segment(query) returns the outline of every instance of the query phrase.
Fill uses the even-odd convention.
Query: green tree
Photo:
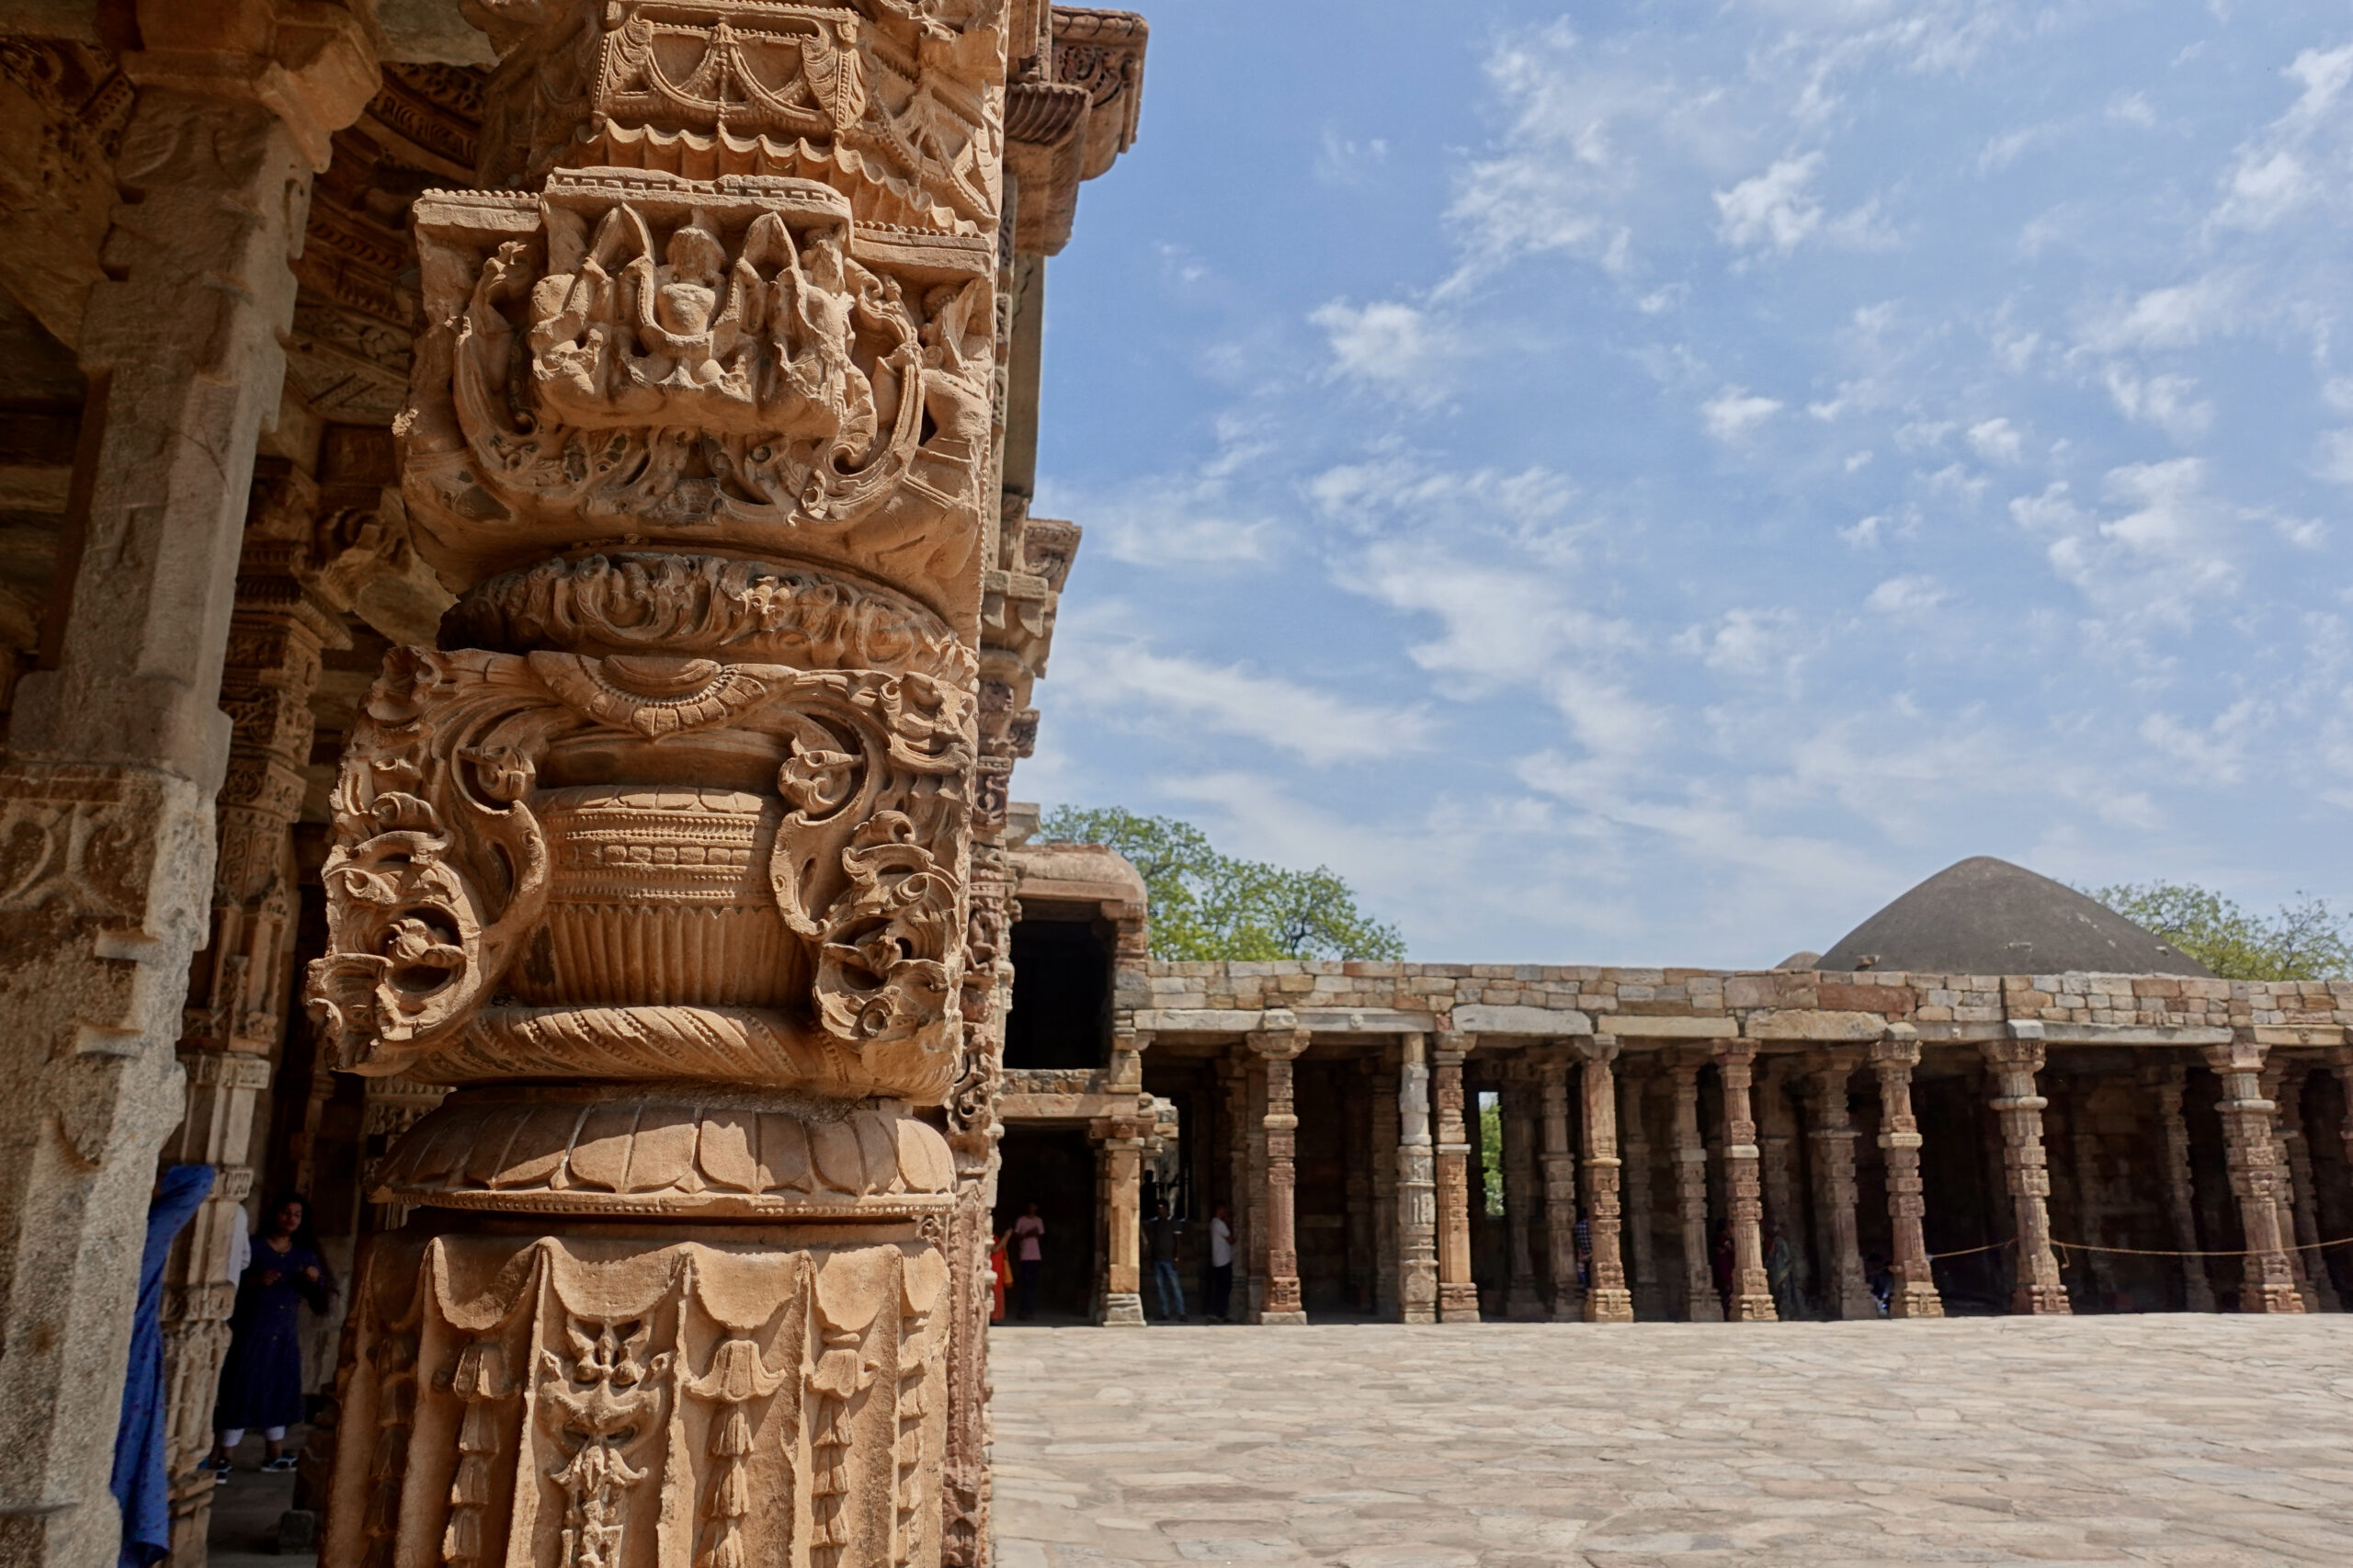
[[[2353,971],[2353,930],[2321,900],[2301,893],[2269,917],[2247,914],[2234,901],[2197,884],[2161,882],[2112,885],[2088,891],[2089,896],[2162,938],[2223,978],[2262,981],[2340,979]]]
[[[1083,809],[1063,805],[1045,816],[1037,835],[1046,841],[1105,844],[1126,857],[1144,878],[1150,898],[1151,946],[1154,958],[1181,960],[1318,959],[1395,960],[1404,958],[1404,944],[1395,927],[1363,915],[1347,882],[1324,866],[1308,872],[1221,855],[1199,829],[1176,819],[1142,815],[1118,808]]]

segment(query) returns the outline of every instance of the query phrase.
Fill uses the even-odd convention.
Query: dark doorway
[[[1038,1301],[1039,1321],[1083,1322],[1092,1317],[1097,1265],[1096,1155],[1084,1131],[1076,1129],[1007,1127],[1000,1145],[1001,1164],[995,1223],[996,1233],[1007,1233],[1029,1203],[1036,1203],[1045,1226]],[[1008,1293],[1008,1319],[1016,1316],[1018,1287]]]
[[[1988,1126],[1982,1079],[1966,1074],[1915,1079],[1915,1108],[1923,1142],[1921,1155],[1925,1204],[1924,1233],[1927,1251],[1937,1258],[1931,1272],[1949,1316],[1999,1315],[2007,1312],[2011,1276],[2006,1251],[1998,1246],[2013,1230],[2006,1192],[2001,1187],[2000,1135]]]
[[[1015,976],[1006,1027],[1005,1065],[1009,1069],[1091,1070],[1104,1065],[1108,1041],[1111,947],[1098,921],[1027,918],[1016,925],[1011,941]]]

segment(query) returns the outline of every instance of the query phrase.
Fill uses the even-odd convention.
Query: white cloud
[[[2332,50],[2306,49],[2282,74],[2300,89],[2295,102],[2260,135],[2241,145],[2223,183],[2223,196],[2212,217],[2218,226],[2256,231],[2273,229],[2315,201],[2347,195],[2347,153],[2353,151],[2353,131],[2343,109],[2353,77],[2353,43]]]
[[[1936,608],[1947,600],[1949,593],[1932,578],[1923,575],[1910,575],[1886,579],[1874,588],[1866,600],[1867,608],[1877,613],[1893,616],[1915,616]]]
[[[1821,226],[1824,215],[1821,204],[1808,190],[1824,162],[1824,154],[1817,152],[1777,161],[1765,172],[1713,195],[1720,216],[1720,233],[1728,244],[1744,248],[1769,247],[1787,255]]]
[[[1772,398],[1749,393],[1744,387],[1728,385],[1699,409],[1708,433],[1719,441],[1736,444],[1752,437],[1760,426],[1783,408],[1784,403]]]
[[[1970,443],[1980,458],[1985,461],[2014,464],[2019,461],[2022,454],[2022,436],[2007,417],[1995,417],[1972,426],[1967,432]]]
[[[1336,299],[1318,308],[1309,318],[1326,333],[1335,374],[1416,403],[1431,403],[1444,396],[1444,366],[1453,350],[1445,329],[1434,325],[1427,311],[1394,300],[1358,306]]]
[[[2243,284],[2239,277],[2213,272],[2188,282],[2148,290],[2108,309],[2092,322],[2081,339],[2084,347],[2105,353],[2188,348],[2230,329],[2237,322],[2242,307]]]
[[[1375,181],[1387,162],[1390,149],[1386,139],[1378,137],[1357,140],[1344,137],[1333,127],[1324,128],[1312,171],[1318,182],[1345,188],[1365,187]]]
[[[2157,426],[2177,441],[2188,442],[2204,434],[2212,424],[2212,403],[2195,398],[2198,383],[2194,377],[2172,373],[2138,378],[2117,364],[2105,369],[2102,379],[2118,408],[2130,419]]]

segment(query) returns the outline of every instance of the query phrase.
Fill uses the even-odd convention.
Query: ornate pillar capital
[[[200,97],[254,102],[283,120],[313,171],[328,165],[333,132],[353,123],[377,91],[381,78],[369,21],[361,10],[327,0],[244,0],[232,4],[191,4],[187,0],[139,0],[137,10],[142,49],[126,53],[121,63],[130,79],[143,87],[163,87]]]

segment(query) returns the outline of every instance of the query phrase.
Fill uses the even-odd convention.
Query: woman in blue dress
[[[307,1208],[302,1199],[289,1197],[273,1209],[263,1232],[253,1239],[251,1260],[243,1273],[232,1318],[232,1344],[223,1366],[214,1419],[216,1446],[211,1461],[218,1481],[225,1484],[231,1453],[250,1428],[260,1428],[267,1446],[266,1470],[290,1470],[297,1461],[281,1449],[287,1427],[305,1418],[299,1316],[301,1302],[323,1313],[327,1310],[334,1285],[307,1221]]]

